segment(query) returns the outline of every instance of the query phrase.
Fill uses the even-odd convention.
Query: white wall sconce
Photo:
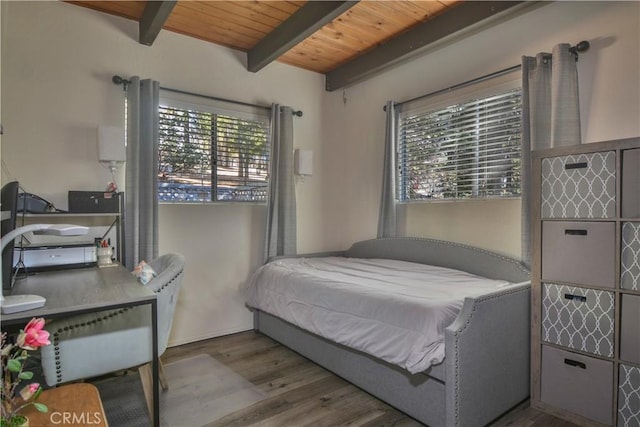
[[[294,173],[297,175],[302,177],[307,176],[311,176],[313,172],[313,153],[311,150],[295,149],[294,152]]]
[[[124,129],[120,127],[110,126],[98,126],[98,156],[99,162],[107,165],[112,174],[115,173],[120,164],[124,163],[126,160],[125,138]]]

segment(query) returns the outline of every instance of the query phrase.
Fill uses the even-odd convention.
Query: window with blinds
[[[401,201],[511,197],[520,196],[521,110],[521,89],[511,82],[472,93],[461,94],[457,100],[427,103],[422,102],[420,106],[403,106],[398,122],[397,170],[398,196]]]
[[[159,202],[203,202],[236,201],[265,202],[267,194],[269,161],[269,120],[268,111],[204,98],[196,99],[192,96],[166,92],[168,97],[161,97],[159,112]]]

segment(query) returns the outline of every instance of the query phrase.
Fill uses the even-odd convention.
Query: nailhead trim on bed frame
[[[499,259],[505,262],[512,264],[525,274],[530,274],[530,270],[526,268],[523,264],[512,258],[487,250],[463,244],[447,241],[435,239],[415,237],[385,237],[370,240],[385,241],[409,240],[432,243],[449,246],[457,247],[470,250]],[[459,367],[458,358],[456,358],[455,369],[455,381],[454,388],[456,395],[455,417],[456,425],[458,424],[459,410],[459,398],[458,394],[459,386]],[[511,290],[479,298],[475,300],[480,302],[496,298],[499,296],[521,292],[526,292],[529,288],[522,288]],[[454,333],[455,341],[455,353],[458,353],[459,336],[466,328],[469,324],[471,318],[476,310],[477,305],[475,305],[470,317],[465,323],[464,327]]]
[[[442,245],[466,249],[497,259],[517,267],[518,270],[528,276],[531,274],[530,269],[521,262],[513,258],[480,248],[459,243],[436,239],[416,237],[383,237],[359,241],[353,244],[348,250],[339,252],[344,255],[344,254],[361,245],[363,246],[370,242],[381,241],[415,241]],[[454,332],[454,353],[459,354],[459,344],[462,333],[469,325],[480,303],[501,297],[505,295],[515,294],[529,291],[529,287],[518,286],[516,289],[507,289],[500,292],[474,298],[476,303],[464,324],[459,329]],[[454,424],[459,426],[459,419],[460,411],[459,402],[460,398],[459,391],[460,386],[459,384],[460,372],[459,359],[456,357],[454,368],[454,384],[453,384],[455,395]],[[320,253],[318,254],[312,254],[309,256],[322,256],[326,253]],[[522,280],[521,285],[530,280]],[[293,256],[284,256],[281,258],[289,258]],[[303,254],[296,256],[306,256]]]
[[[524,273],[530,274],[530,270],[516,260],[512,258],[487,250],[468,245],[447,241],[429,238],[411,237],[386,237],[382,238],[372,239],[373,240],[411,240],[436,243],[444,245],[458,247],[468,249],[500,259],[516,266]]]
[[[64,332],[72,330],[76,328],[86,327],[122,314],[130,310],[135,307],[129,307],[125,308],[119,309],[108,314],[89,321],[75,324],[58,329],[53,334],[53,340],[57,378],[56,383],[60,384],[62,380],[62,370],[60,354],[60,335]],[[157,290],[153,290],[157,294],[161,293],[164,289],[181,276],[184,270],[182,268],[178,273]]]
[[[456,394],[455,407],[455,425],[458,425],[459,409],[459,401],[460,401],[458,393],[459,387],[459,360],[456,356],[455,371],[455,382],[454,389]],[[476,301],[481,302],[486,301],[500,297],[504,295],[513,294],[521,292],[525,292],[529,290],[529,288],[519,288],[517,289],[507,290],[503,292],[477,298]],[[468,326],[473,315],[476,311],[477,305],[476,303],[470,315],[462,328],[457,330],[454,334],[455,340],[455,353],[458,354],[459,336]]]

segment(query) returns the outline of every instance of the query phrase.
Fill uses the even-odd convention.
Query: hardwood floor
[[[251,383],[259,390],[267,395],[265,399],[227,415],[207,425],[208,427],[283,426],[394,426],[403,427],[423,425],[375,398],[280,344],[261,334],[250,331],[170,348],[162,355],[165,364],[206,353]],[[516,426],[529,427],[573,427],[573,424],[529,408],[527,401],[490,425],[494,427]]]

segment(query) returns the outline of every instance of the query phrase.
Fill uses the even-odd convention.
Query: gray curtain
[[[386,120],[385,143],[385,149],[383,167],[383,177],[377,237],[380,238],[397,236],[396,186],[395,173],[396,164],[395,147],[397,114],[394,102],[389,100],[386,105]]]
[[[282,107],[277,104],[273,104],[271,114],[271,138],[270,175],[268,198],[265,249],[265,260],[275,256],[292,255],[297,254],[296,219],[296,205],[293,166],[293,110],[289,107]]]
[[[530,219],[531,209],[531,151],[548,148],[581,144],[581,137],[578,90],[577,54],[572,52],[569,44],[558,44],[553,49],[552,54],[541,53],[534,57],[523,56],[522,61],[523,117],[522,162],[522,261],[530,267],[531,261],[531,223]]]
[[[141,80],[138,76],[131,78],[127,88],[127,151],[125,193],[125,266],[130,269],[143,260],[148,262],[158,257],[158,195],[157,191],[159,104],[159,82],[147,79]]]

